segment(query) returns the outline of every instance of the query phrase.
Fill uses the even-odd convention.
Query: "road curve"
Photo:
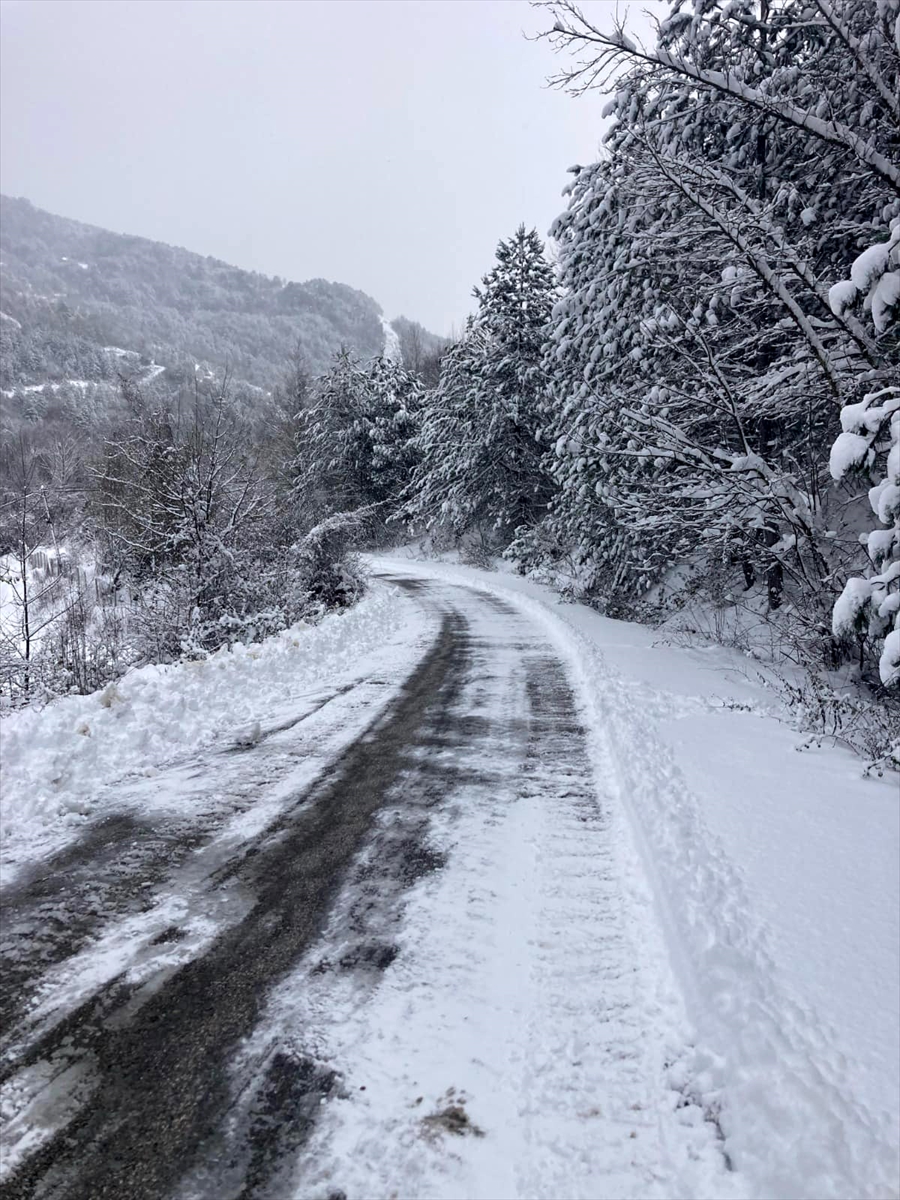
[[[216,1199],[290,1196],[292,1167],[324,1101],[342,1081],[311,1052],[274,1047],[253,1076],[235,1074],[236,1053],[261,1025],[271,991],[304,962],[311,972],[352,972],[370,989],[398,951],[392,935],[402,917],[404,891],[443,863],[427,841],[434,809],[451,805],[461,784],[492,781],[514,801],[531,763],[565,763],[570,789],[594,803],[583,737],[563,668],[533,622],[497,598],[464,587],[401,577],[395,583],[435,617],[435,640],[393,698],[322,776],[283,805],[276,819],[201,880],[203,891],[229,914],[220,933],[181,965],[108,978],[47,1027],[34,1024],[33,1011],[46,977],[124,914],[140,913],[149,893],[179,888],[179,869],[212,833],[203,828],[140,829],[128,814],[107,815],[86,836],[2,897],[5,926],[18,930],[0,993],[6,1051],[0,1069],[20,1129],[30,1118],[43,1132],[4,1183],[8,1200],[45,1197],[61,1200],[148,1200],[187,1195]],[[344,914],[337,958],[331,944],[337,908]],[[176,922],[153,941],[176,944],[182,935]],[[264,746],[247,751],[248,765],[264,762]]]

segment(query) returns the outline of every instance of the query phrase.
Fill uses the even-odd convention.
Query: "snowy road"
[[[704,1067],[714,1079],[718,1065],[693,1043],[658,912],[619,797],[613,741],[594,720],[590,736],[572,673],[541,620],[507,598],[418,570],[392,578],[407,629],[329,686],[285,703],[249,737],[184,757],[150,779],[128,782],[75,842],[19,874],[3,895],[2,1060],[5,1194],[12,1198],[259,1200],[413,1197],[736,1197],[759,1193],[730,1163]],[[165,820],[149,800],[168,796]]]
[[[637,955],[609,867],[611,848],[566,675],[538,629],[502,601],[464,589],[406,579],[401,585],[429,615],[432,641],[408,679],[365,678],[318,703],[256,746],[178,764],[176,773],[212,789],[235,786],[235,761],[263,804],[274,770],[312,719],[339,741],[350,720],[365,729],[298,794],[285,794],[256,835],[233,844],[197,812],[159,827],[114,812],[5,896],[4,1077],[21,1162],[7,1182],[8,1196],[85,1197],[353,1195],[389,1195],[403,1177],[402,1195],[453,1194],[459,1146],[473,1147],[464,1194],[510,1195],[639,1195],[672,1164],[659,1136],[659,1103],[668,1101],[657,1046],[646,1044]],[[452,841],[455,863],[425,963],[403,962],[404,910],[412,885],[444,869]],[[689,1122],[672,1121],[685,1156],[698,1142],[717,1160],[714,1129],[693,1112]],[[406,998],[380,988],[387,967],[410,987]],[[353,1042],[382,1052],[359,1076]],[[586,1036],[587,1022],[603,1021],[603,1038]],[[372,720],[385,688],[394,696]]]

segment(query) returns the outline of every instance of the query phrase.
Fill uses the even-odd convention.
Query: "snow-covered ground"
[[[346,613],[330,615],[314,627],[301,622],[259,644],[223,649],[206,660],[140,668],[95,694],[61,698],[42,709],[30,708],[0,718],[0,748],[3,765],[3,801],[0,807],[0,849],[4,883],[11,882],[16,866],[72,840],[104,803],[117,803],[115,784],[130,775],[154,773],[163,763],[219,740],[253,735],[258,722],[275,721],[283,710],[318,684],[338,680],[359,665],[369,667],[373,654],[412,636],[408,626],[411,614],[399,610],[391,590],[376,584],[362,601]]]
[[[42,979],[40,1021],[55,1021],[85,990],[130,971],[137,982],[203,954],[222,923],[243,920],[244,894],[213,917],[201,860],[219,864],[229,845],[257,836],[298,791],[368,727],[433,643],[442,611],[467,630],[456,681],[404,752],[406,779],[377,817],[376,832],[311,952],[272,992],[232,1068],[241,1106],[280,1055],[314,1058],[340,1082],[323,1096],[295,1186],[302,1197],[608,1197],[887,1198],[900,1194],[897,1129],[900,1116],[900,828],[896,779],[862,778],[859,760],[837,747],[797,753],[797,736],[770,713],[771,695],[752,682],[736,653],[656,645],[653,631],[560,602],[549,589],[511,575],[416,558],[411,553],[372,557],[375,571],[422,582],[420,594],[380,582],[354,611],[200,663],[138,671],[103,693],[65,700],[3,721],[7,861],[22,864],[78,836],[88,816],[130,808],[144,817],[221,807],[228,823],[191,865],[181,893],[159,890],[146,912],[120,921]],[[393,845],[420,837],[424,812],[429,855],[442,864],[401,890],[378,891],[379,863]],[[31,1101],[15,1095],[10,1109],[23,1154],[39,1140]],[[390,951],[376,969],[333,970],[322,963],[348,961],[348,948]],[[182,1197],[231,1197],[227,1179],[186,1178]],[[271,736],[268,754],[220,754]],[[156,943],[176,918],[186,924],[183,941]]]
[[[751,1195],[773,1197],[894,1197],[900,1189],[900,1082],[900,812],[896,779],[862,779],[859,760],[840,748],[797,753],[798,736],[770,714],[771,696],[744,673],[740,656],[715,647],[694,650],[656,645],[653,630],[603,617],[581,606],[562,604],[548,589],[505,572],[493,573],[409,557],[392,563],[397,569],[463,583],[506,598],[542,623],[570,670],[591,737],[599,779],[627,815],[696,1038],[689,1085],[708,1108],[717,1108],[727,1150]]]
[[[544,621],[512,604],[431,578],[424,595],[464,615],[471,656],[464,679],[441,714],[436,743],[422,763],[421,750],[381,815],[370,858],[379,856],[379,841],[416,822],[417,763],[427,779],[442,773],[447,791],[431,817],[427,845],[445,864],[421,880],[393,920],[383,903],[378,924],[360,929],[360,900],[373,901],[365,870],[345,889],[321,942],[275,993],[235,1072],[235,1087],[253,1063],[263,1065],[274,1046],[309,1053],[338,1073],[341,1085],[323,1108],[291,1194],[302,1197],[516,1198],[737,1197],[745,1194],[741,1179],[730,1171],[713,1114],[688,1090],[690,1033],[610,764],[591,754],[577,701]],[[375,934],[393,940],[398,953],[370,990],[363,972],[322,971],[321,962],[352,961]],[[185,1191],[195,1200],[216,1190]]]

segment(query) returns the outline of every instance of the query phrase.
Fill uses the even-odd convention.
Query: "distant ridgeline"
[[[0,399],[7,414],[37,417],[49,408],[90,408],[108,399],[123,373],[139,382],[183,383],[199,372],[202,378],[220,374],[227,368],[236,384],[268,392],[283,377],[299,347],[310,372],[320,372],[343,344],[365,359],[384,352],[387,331],[378,303],[360,290],[319,279],[297,284],[242,270],[212,258],[139,237],[122,235],[47,213],[24,199],[0,197],[0,256],[2,280],[0,303]],[[407,342],[417,350],[439,340],[402,317],[392,324],[399,337],[388,336],[389,348],[406,353]]]

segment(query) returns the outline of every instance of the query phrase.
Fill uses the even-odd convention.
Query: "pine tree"
[[[536,434],[545,381],[542,363],[544,337],[556,294],[554,274],[537,234],[522,225],[511,239],[499,243],[496,263],[474,293],[479,305],[463,336],[444,356],[440,381],[427,398],[417,445],[422,458],[407,494],[407,516],[428,528],[443,524],[457,538],[477,528],[505,545],[516,529],[539,518],[549,499],[550,485],[541,465],[542,452]]]
[[[846,405],[841,413],[841,432],[831,448],[830,469],[835,481],[856,475],[867,486],[868,503],[878,522],[875,528],[859,535],[869,558],[860,575],[850,575],[833,607],[832,622],[834,637],[857,645],[864,660],[867,640],[880,647],[879,676],[883,685],[900,689],[900,386],[892,384],[865,395],[861,403]],[[900,315],[900,218],[894,218],[890,238],[866,249],[852,264],[849,280],[834,285],[830,294],[834,308],[864,301],[878,336],[890,337]]]
[[[413,442],[423,388],[417,378],[397,363],[380,356],[364,366],[346,349],[336,355],[331,370],[314,381],[307,404],[298,412],[296,439],[299,449],[293,468],[296,499],[305,507],[308,525],[336,513],[377,505],[383,507],[387,518],[410,474],[417,457]]]
[[[692,562],[701,577],[718,563],[742,567],[747,584],[763,579],[772,608],[788,590],[813,636],[827,642],[834,584],[858,550],[858,535],[828,477],[828,453],[840,410],[897,376],[897,346],[874,338],[849,305],[830,304],[830,285],[847,274],[854,257],[897,216],[897,57],[891,38],[895,0],[836,6],[829,0],[798,0],[676,1],[654,48],[638,49],[621,29],[609,35],[591,26],[571,3],[556,3],[553,39],[582,55],[560,81],[582,90],[618,71],[607,160],[575,173],[568,210],[554,227],[565,294],[557,309],[547,360],[555,395],[545,414],[550,464],[561,490],[551,522],[552,541],[573,551],[587,588],[629,598],[663,579],[673,562]]]

